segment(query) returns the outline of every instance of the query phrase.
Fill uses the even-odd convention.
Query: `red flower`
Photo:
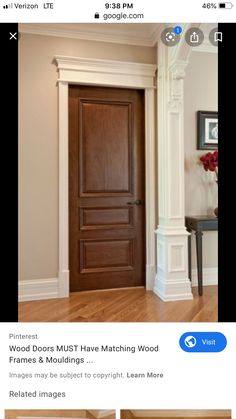
[[[199,158],[202,163],[205,171],[207,171],[209,170],[216,173],[217,179],[218,177],[218,173],[217,169],[218,165],[218,150],[217,150],[213,152],[209,152]]]

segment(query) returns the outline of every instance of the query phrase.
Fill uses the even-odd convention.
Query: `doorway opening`
[[[144,91],[145,163],[145,224],[146,234],[145,239],[146,245],[145,254],[146,264],[145,268],[146,278],[146,289],[153,289],[156,271],[155,242],[156,214],[156,151],[155,147],[156,139],[155,119],[156,121],[155,104],[156,78],[156,65],[130,62],[123,62],[108,60],[91,59],[78,57],[56,56],[55,58],[58,68],[59,76],[58,80],[59,94],[59,260],[58,293],[58,297],[68,297],[70,289],[69,284],[70,275],[69,268],[69,167],[69,116],[68,112],[69,104],[69,85],[101,87],[106,87],[126,89],[138,89]],[[91,246],[85,250],[93,251]],[[92,269],[91,264],[89,269]]]

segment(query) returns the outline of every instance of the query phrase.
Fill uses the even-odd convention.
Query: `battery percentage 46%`
[[[217,9],[217,4],[215,3],[203,3],[202,8],[209,9]]]

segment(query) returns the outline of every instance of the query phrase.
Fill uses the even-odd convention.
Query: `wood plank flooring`
[[[138,288],[122,290],[99,291],[72,293],[69,298],[45,300],[19,303],[19,322],[217,322],[217,286],[208,286],[204,288],[203,297],[198,297],[197,288],[193,288],[194,299],[185,301],[164,302],[151,291],[147,291],[143,288]]]

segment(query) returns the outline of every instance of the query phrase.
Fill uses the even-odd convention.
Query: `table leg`
[[[203,233],[200,231],[198,231],[195,233],[196,237],[196,245],[197,261],[197,265],[198,283],[198,292],[201,297],[203,295],[203,291],[202,276],[203,276],[202,271],[202,237]]]
[[[192,279],[192,274],[191,276],[192,271],[191,262],[191,232],[188,233],[190,233],[188,237],[188,275],[191,282]]]

